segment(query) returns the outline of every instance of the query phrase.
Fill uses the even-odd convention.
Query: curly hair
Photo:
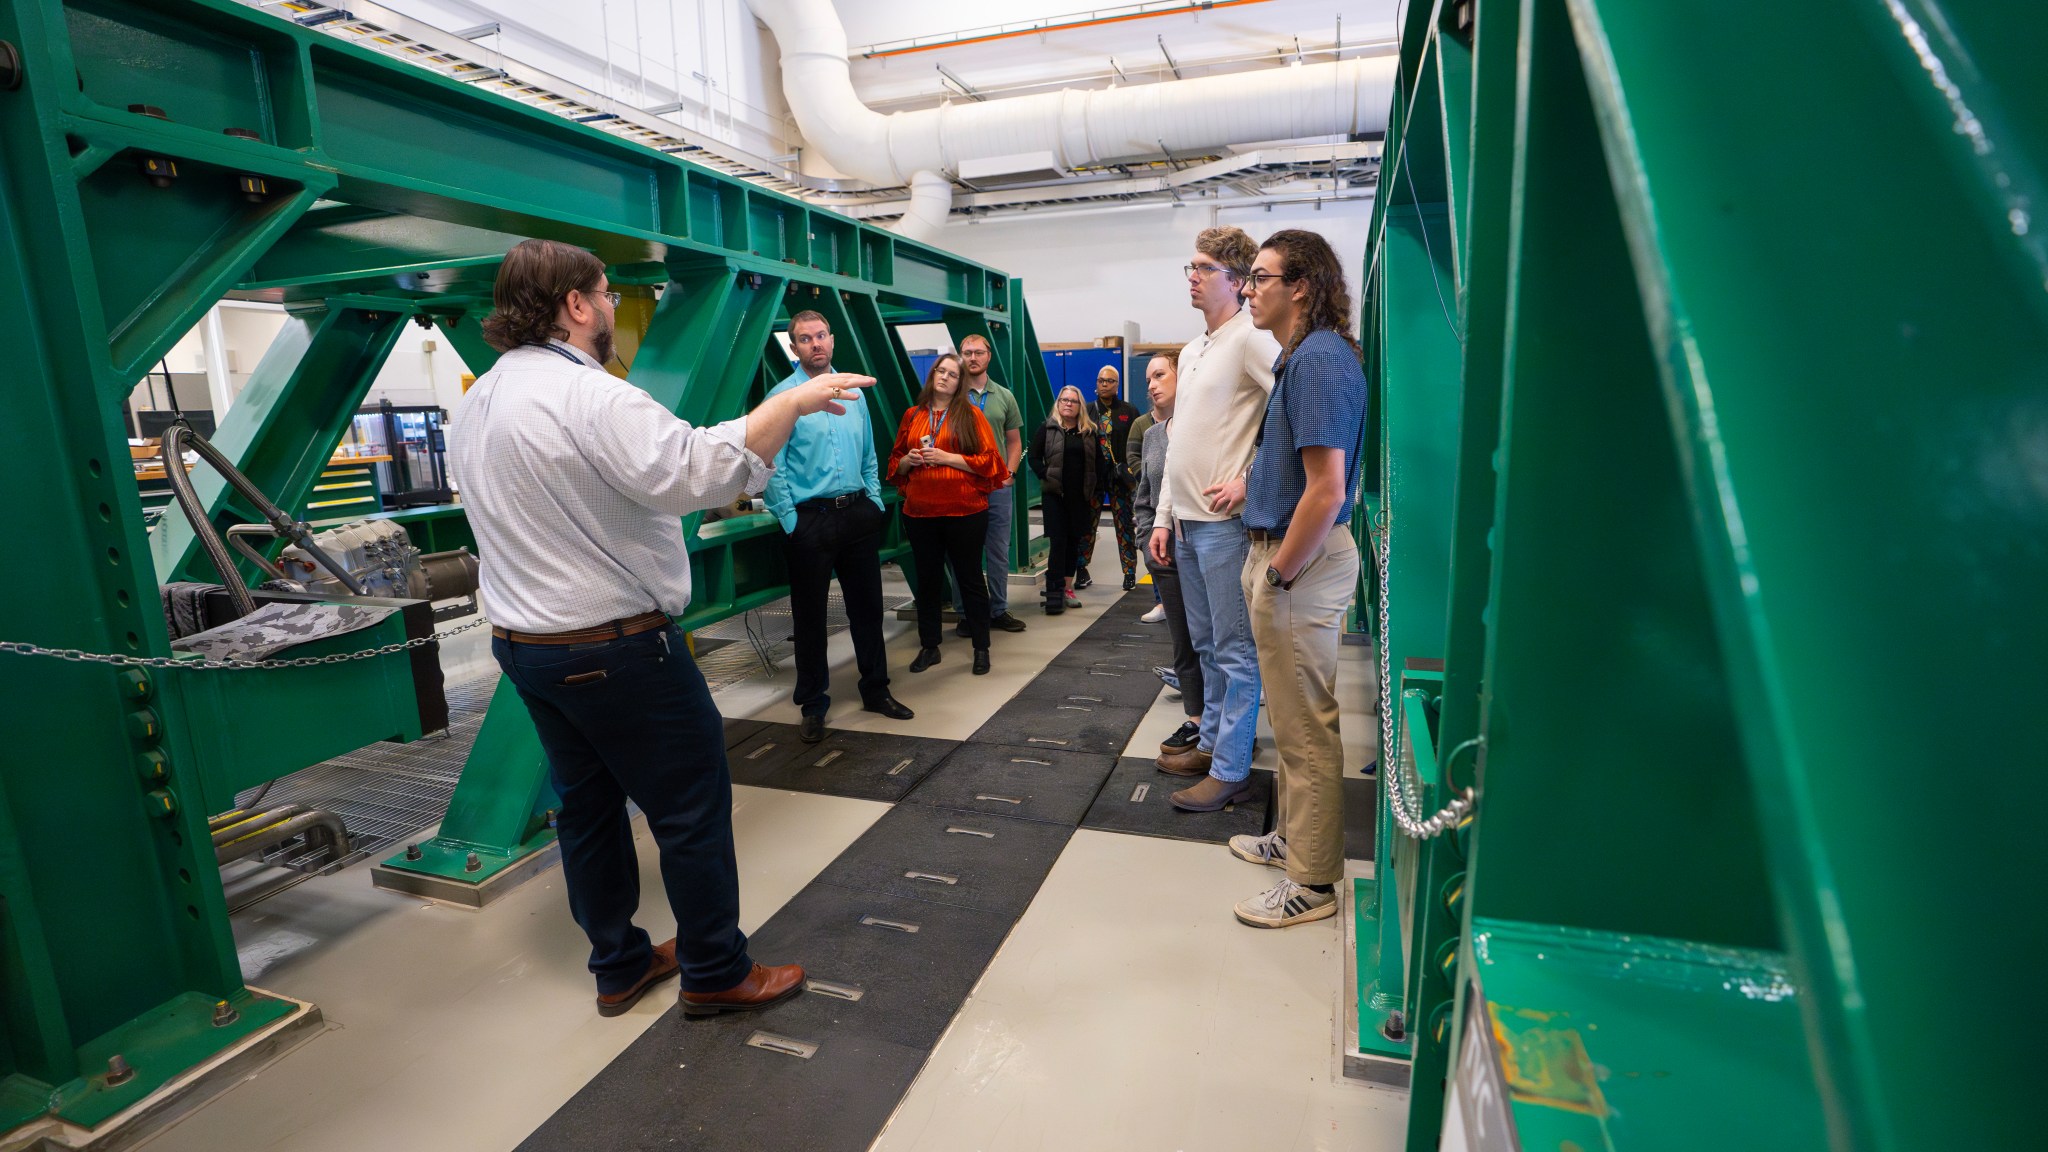
[[[1293,332],[1284,342],[1283,355],[1290,355],[1307,335],[1318,330],[1329,329],[1343,337],[1355,352],[1363,355],[1352,332],[1352,305],[1341,263],[1328,242],[1316,232],[1289,229],[1274,233],[1260,245],[1259,251],[1272,250],[1280,256],[1283,284],[1307,283],[1307,290]]]
[[[1249,273],[1258,247],[1248,232],[1233,226],[1221,226],[1204,229],[1195,240],[1195,252],[1211,258],[1224,268],[1235,281],[1242,282]]]
[[[585,249],[550,240],[528,239],[511,248],[500,266],[493,292],[494,312],[481,323],[485,339],[496,351],[507,352],[519,346],[545,344],[552,339],[566,340],[570,334],[555,321],[562,299],[572,291],[593,292],[605,275],[605,264]]]

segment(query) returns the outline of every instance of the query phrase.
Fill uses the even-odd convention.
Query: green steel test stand
[[[630,301],[629,378],[694,423],[738,416],[787,365],[772,335],[794,310],[823,311],[838,334],[838,364],[879,378],[868,399],[878,423],[891,427],[917,390],[896,326],[932,322],[991,339],[997,377],[1013,383],[1030,419],[1043,419],[1048,388],[1019,282],[1000,272],[496,95],[493,81],[414,68],[230,0],[0,0],[0,342],[8,351],[0,475],[27,523],[14,591],[0,602],[0,641],[153,661],[138,667],[0,651],[0,1145],[36,1136],[84,1145],[166,1106],[168,1088],[256,1061],[318,1018],[310,1006],[243,987],[206,821],[251,786],[377,740],[417,738],[440,695],[431,646],[314,667],[198,671],[172,656],[157,587],[164,581],[217,579],[178,516],[148,532],[130,468],[121,406],[136,381],[224,295],[284,303],[291,317],[219,429],[214,443],[278,505],[300,505],[407,322],[438,326],[476,374],[493,360],[479,333],[499,259],[521,237],[548,236],[596,251]],[[549,795],[538,745],[511,692],[498,694],[437,840],[385,866],[460,899],[546,850]],[[785,594],[774,525],[759,515],[692,529],[693,627]],[[433,634],[419,601],[380,624],[290,654],[361,653]],[[399,514],[428,550],[466,542],[459,506]],[[255,519],[214,476],[194,476],[217,528]],[[1013,554],[1026,565],[1034,544],[1021,514]]]
[[[2048,945],[2036,839],[2044,825],[2048,614],[2048,102],[2048,5],[1896,0],[1736,6],[1704,0],[1419,0],[1404,11],[1399,78],[1365,268],[1363,342],[1374,392],[1376,504],[1356,529],[1385,571],[1361,589],[1361,623],[1381,637],[1383,807],[1377,881],[1360,888],[1360,1048],[1413,1059],[1409,1149],[1996,1149],[2041,1143],[2032,1095],[2048,998],[2033,962]]]

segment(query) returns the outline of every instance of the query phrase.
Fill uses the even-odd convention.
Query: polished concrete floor
[[[1270,885],[1277,873],[1233,859],[1221,847],[1081,830],[1073,839],[874,1147],[887,1150],[1396,1149],[1405,1123],[1406,1095],[1342,1079],[1337,1044],[1344,993],[1341,918],[1272,933],[1238,926],[1230,905]],[[510,1150],[670,1007],[670,995],[652,995],[625,1016],[605,1020],[592,1010],[586,944],[569,918],[557,872],[544,874],[478,913],[374,890],[365,864],[299,886],[237,915],[234,926],[248,982],[320,1004],[328,1029],[149,1143],[150,1152],[366,1149]],[[993,675],[971,678],[965,642],[948,637],[946,662],[916,677],[904,672],[917,646],[912,624],[886,621],[895,693],[919,715],[902,724],[859,711],[848,640],[834,637],[834,726],[962,740],[1030,680],[1118,594],[1106,588],[1083,594],[1084,610],[1045,618],[1020,584],[1015,608],[1030,630],[995,637]],[[867,801],[739,787],[734,798],[744,929],[765,921],[886,810]],[[1371,759],[1374,671],[1368,649],[1345,647],[1340,680],[1347,762],[1354,771]],[[720,692],[724,714],[795,722],[788,666]],[[660,940],[673,930],[648,839],[641,833],[642,925]],[[1132,738],[1131,754],[1145,754],[1179,722],[1182,705],[1162,697]],[[474,631],[450,644],[444,662],[452,679],[489,670],[487,647]],[[891,568],[891,603],[907,595]]]

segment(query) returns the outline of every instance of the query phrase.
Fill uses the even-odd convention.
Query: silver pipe
[[[258,835],[238,840],[216,848],[217,862],[222,865],[263,853],[283,842],[303,833],[322,833],[316,836],[309,836],[309,840],[324,840],[330,847],[330,857],[337,860],[347,853],[348,837],[341,817],[322,809],[302,812],[284,821],[264,827]]]
[[[269,827],[285,821],[307,811],[302,805],[290,805],[281,808],[258,812],[245,813],[243,819],[223,824],[212,830],[212,843],[216,848],[255,834]]]

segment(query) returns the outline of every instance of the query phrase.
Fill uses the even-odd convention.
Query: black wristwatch
[[[1267,585],[1284,591],[1291,590],[1292,580],[1283,580],[1276,568],[1269,565],[1265,573],[1265,581]]]

